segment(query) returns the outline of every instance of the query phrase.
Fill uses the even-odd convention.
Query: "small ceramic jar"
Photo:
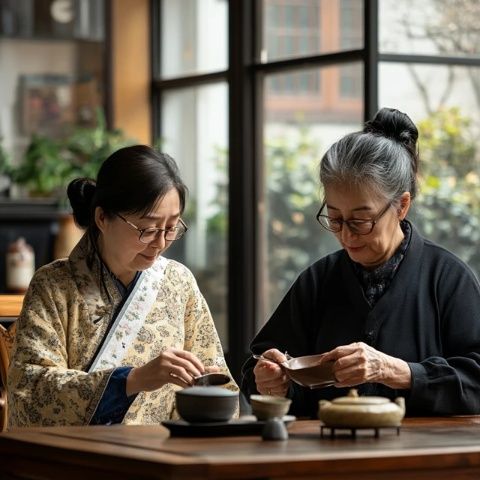
[[[35,258],[33,248],[28,244],[26,242],[24,238],[20,237],[15,241],[9,244],[6,255],[6,289],[12,293],[25,293],[28,288],[31,279],[35,271]]]

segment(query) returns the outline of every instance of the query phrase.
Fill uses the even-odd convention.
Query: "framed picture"
[[[24,135],[29,136],[36,134],[57,137],[65,133],[75,121],[74,104],[73,100],[74,82],[73,78],[67,75],[38,74],[34,75],[20,75],[20,132]]]

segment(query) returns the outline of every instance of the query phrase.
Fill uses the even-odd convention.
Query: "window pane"
[[[156,73],[163,78],[168,78],[180,76],[226,70],[227,66],[228,45],[227,28],[227,0],[162,0],[161,21],[161,72]]]
[[[395,107],[409,114],[419,127],[420,168],[421,178],[420,189],[411,217],[419,228],[427,237],[454,252],[470,265],[476,272],[480,274],[480,135],[480,69],[476,68],[398,64],[380,64],[380,98],[382,106]]]
[[[359,129],[363,119],[362,84],[363,73],[362,66],[356,63],[348,66],[303,70],[294,73],[270,75],[265,80],[264,173],[265,183],[263,187],[265,217],[260,219],[260,228],[261,287],[260,300],[264,302],[260,307],[260,321],[266,320],[299,273],[317,259],[339,247],[333,235],[320,227],[314,218],[322,201],[318,177],[318,165],[323,154],[331,144],[345,134]],[[348,97],[342,94],[342,75],[346,68],[353,85],[360,85],[359,93],[355,94],[355,88],[350,88]],[[279,90],[279,86],[289,85],[288,79],[308,79],[311,88],[303,90],[297,86],[291,89]]]
[[[351,49],[363,48],[363,0],[342,0],[335,2],[328,0],[263,0],[263,8],[262,43],[259,57],[265,62],[295,57],[313,55]]]
[[[480,3],[476,0],[425,0],[420,2],[412,0],[383,0],[379,3],[379,24],[380,48],[381,52],[415,54],[477,56],[480,52]]]
[[[186,212],[184,218],[189,227],[186,236],[177,242],[166,252],[166,256],[179,260],[192,270],[212,312],[223,346],[227,346],[227,204],[228,193],[227,170],[228,166],[227,145],[228,126],[227,109],[227,86],[223,83],[195,88],[178,90],[164,93],[162,108],[163,127],[162,138],[162,150],[172,155],[179,165],[182,177],[189,189]]]

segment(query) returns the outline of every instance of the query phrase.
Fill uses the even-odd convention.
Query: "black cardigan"
[[[261,353],[270,348],[276,348],[293,356],[307,355],[325,352],[341,345],[362,341],[380,351],[408,362],[412,375],[412,384],[410,390],[394,390],[380,384],[364,384],[359,387],[359,394],[392,397],[405,396],[408,415],[480,414],[480,286],[473,272],[461,260],[445,249],[422,238],[412,225],[412,236],[404,258],[387,290],[372,309],[368,304],[347,253],[341,250],[322,258],[303,272],[289,290],[276,310],[251,343],[252,352]],[[333,387],[311,390],[292,383],[289,394],[293,400],[290,412],[296,415],[316,417],[319,398],[329,399],[345,395],[347,390]],[[248,396],[256,391],[253,371],[256,361],[250,358],[243,367],[242,391]]]

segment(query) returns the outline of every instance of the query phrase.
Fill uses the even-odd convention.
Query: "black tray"
[[[227,422],[193,423],[189,423],[183,420],[173,420],[163,421],[162,425],[169,429],[171,436],[184,437],[205,437],[228,436],[257,435],[261,435],[264,426],[266,422],[257,420],[252,416],[248,416],[237,419],[233,419]],[[295,420],[295,416],[287,415],[282,418],[287,426]]]

